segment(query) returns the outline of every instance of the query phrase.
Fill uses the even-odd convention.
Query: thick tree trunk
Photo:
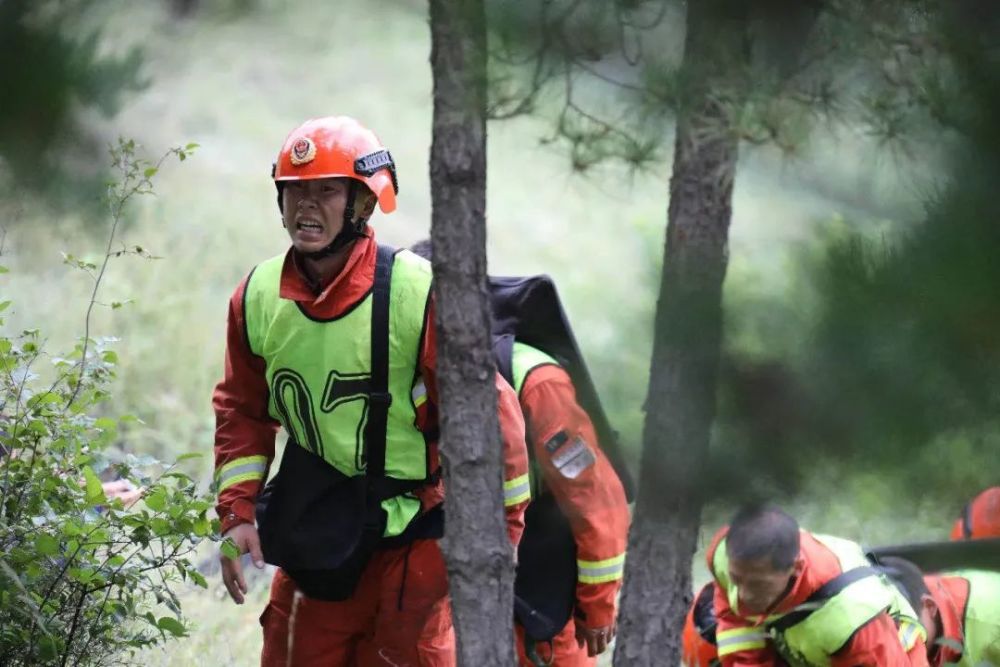
[[[745,21],[739,12],[717,13],[735,3],[715,0],[688,3],[685,67],[692,67],[699,82],[678,117],[663,268],[655,319],[649,389],[646,399],[639,495],[630,536],[615,663],[631,667],[679,665],[683,618],[691,599],[691,569],[705,490],[701,488],[715,406],[722,323],[722,289],[727,263],[727,248],[738,143],[716,98],[710,97],[712,79],[743,54]]]
[[[432,66],[434,81],[434,111],[431,159],[433,269],[435,281],[438,386],[441,416],[441,445],[446,487],[446,534],[442,544],[447,564],[458,646],[459,664],[470,667],[516,665],[513,646],[513,561],[502,503],[502,451],[497,418],[486,277],[485,228],[486,168],[486,38],[483,0],[431,0]]]

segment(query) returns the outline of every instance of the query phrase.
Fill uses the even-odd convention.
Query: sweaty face
[[[283,221],[294,247],[301,252],[308,253],[318,251],[330,244],[343,227],[343,219],[349,187],[347,180],[338,178],[318,179],[286,182],[283,189]]]
[[[729,560],[729,576],[738,589],[740,610],[753,614],[764,614],[785,594],[796,571],[795,565],[786,570],[774,568],[769,558],[753,560]]]

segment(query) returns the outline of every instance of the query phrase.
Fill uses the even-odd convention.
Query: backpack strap
[[[498,372],[512,387],[514,383],[513,372],[513,352],[514,336],[508,333],[494,336],[493,341],[493,350]]]
[[[972,507],[973,503],[969,502],[965,506],[962,513],[962,534],[964,539],[971,539],[973,531],[972,518]]]
[[[388,390],[390,295],[391,278],[395,251],[391,246],[378,245],[377,250],[372,298],[371,331],[371,374],[367,422],[364,435],[366,451],[366,475],[371,483],[369,488],[379,486],[378,481],[385,477],[385,459],[387,420],[392,397]]]
[[[857,581],[873,576],[879,576],[880,572],[872,566],[861,566],[846,571],[829,581],[814,592],[804,603],[772,622],[767,623],[768,629],[772,629],[782,632],[803,621],[826,602]]]

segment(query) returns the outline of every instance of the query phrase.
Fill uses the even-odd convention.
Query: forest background
[[[88,42],[96,60],[121,64],[95,74],[66,101],[66,116],[52,121],[7,101],[0,126],[0,223],[3,229],[3,296],[14,300],[3,327],[13,331],[43,324],[53,347],[68,347],[78,337],[93,283],[64,264],[62,252],[90,259],[103,253],[108,216],[99,203],[108,147],[120,136],[134,138],[151,157],[179,144],[198,143],[194,156],[157,173],[156,196],[136,203],[125,218],[121,239],[159,258],[120,257],[109,265],[102,301],[125,306],[97,310],[92,326],[97,335],[115,335],[120,365],[107,412],[137,415],[145,424],[121,431],[117,448],[170,461],[192,451],[206,454],[187,469],[208,487],[214,419],[208,399],[221,373],[226,303],[236,284],[254,264],[286,247],[269,178],[270,165],[285,134],[305,117],[351,114],[376,130],[397,161],[401,188],[398,212],[372,221],[380,241],[403,246],[429,235],[430,199],[427,160],[431,137],[431,79],[426,3],[415,0],[373,2],[300,2],[130,3],[59,3],[61,33]],[[671,141],[655,167],[638,171],[610,164],[577,170],[545,120],[526,117],[489,124],[488,249],[490,273],[502,275],[550,274],[555,279],[609,414],[635,463],[638,454],[661,261]],[[742,151],[736,182],[724,299],[723,385],[712,444],[724,447],[740,427],[739,410],[727,403],[743,367],[806,357],[822,310],[822,271],[831,249],[858,237],[885,249],[912,231],[937,191],[947,158],[934,140],[889,147],[858,125],[826,123],[791,154],[766,146]],[[914,430],[916,460],[865,468],[831,457],[816,458],[814,467],[789,466],[796,476],[773,493],[810,529],[835,533],[872,545],[942,538],[969,495],[997,480],[984,461],[1000,436],[995,427]],[[216,577],[206,591],[193,587],[183,597],[193,636],[147,654],[147,664],[254,664],[261,643],[257,619],[266,598],[266,580],[257,580],[250,605],[231,605]],[[701,531],[701,547],[734,508],[730,498],[706,506]],[[30,77],[47,76],[43,62],[22,81],[6,67],[5,94],[31,102]],[[707,579],[700,557],[695,558],[695,584]],[[0,46],[0,60],[21,57]]]

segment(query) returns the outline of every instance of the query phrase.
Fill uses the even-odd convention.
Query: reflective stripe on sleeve
[[[411,389],[411,395],[414,406],[418,408],[427,401],[427,391],[426,386],[422,379]]]
[[[231,486],[245,481],[256,480],[263,480],[267,466],[267,457],[263,455],[237,458],[225,464],[216,470],[215,477],[219,492]]]
[[[593,561],[577,560],[578,574],[578,582],[588,584],[598,584],[622,579],[626,554],[623,553],[615,557],[599,561]]]
[[[743,651],[765,649],[767,636],[761,628],[737,628],[730,630],[718,632],[716,637],[717,641],[718,655],[723,656]]]
[[[503,486],[505,507],[509,507],[521,503],[530,499],[530,483],[528,474],[525,474],[511,480],[504,482]]]
[[[898,632],[899,638],[904,650],[908,652],[913,649],[919,639],[923,637],[923,627],[907,619],[901,619],[900,626]]]

